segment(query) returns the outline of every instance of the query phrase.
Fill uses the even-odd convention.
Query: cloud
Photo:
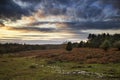
[[[87,35],[94,30],[102,32],[102,30],[113,30],[115,33],[115,30],[120,29],[120,0],[0,0],[0,37],[2,38],[14,40],[18,39],[18,36],[20,41],[24,40],[22,41],[32,40],[29,42],[35,42],[35,41],[43,39],[44,40],[50,40],[52,41],[56,40],[60,40],[55,42],[58,42],[68,40],[76,41],[80,39],[86,39]],[[47,42],[49,42],[50,41],[45,41]],[[44,41],[40,41],[43,42],[45,42]]]
[[[3,22],[0,22],[0,27],[4,27],[5,26]]]
[[[39,6],[36,6],[36,9],[40,9],[44,11],[46,15],[62,15],[69,16],[69,19],[67,20],[74,21],[88,20],[92,21],[90,20],[94,21],[103,20],[107,18],[113,17],[114,16],[119,15],[119,11],[118,7],[115,7],[115,3],[112,3],[111,0],[103,1],[105,0],[71,0],[67,1],[63,2],[65,1],[55,0],[46,0],[44,1],[40,1],[42,2],[37,5]]]
[[[40,10],[44,11],[44,14],[45,16],[52,15],[50,16],[55,15],[53,16],[60,15],[69,16],[69,19],[67,20],[73,20],[73,21],[77,20],[78,21],[86,19],[87,20],[101,20],[112,17],[113,16],[119,15],[120,9],[119,11],[120,7],[119,5],[120,1],[118,0],[106,0],[108,1],[104,0],[1,0],[0,3],[0,14],[1,16],[10,17],[21,17],[21,15],[28,15],[32,14],[32,13],[37,11]],[[10,14],[7,14],[8,13]]]
[[[4,19],[5,18],[12,18],[10,19],[16,18],[20,18],[22,14],[23,15],[28,15],[29,11],[21,8],[21,7],[16,4],[11,0],[0,0],[0,17]]]
[[[102,0],[104,3],[113,4],[114,7],[115,5],[115,7],[120,9],[120,5],[118,4],[120,4],[120,0]]]
[[[45,28],[33,27],[8,27],[8,31],[9,30],[21,31],[26,32],[54,32],[56,30],[53,28]]]
[[[95,22],[74,22],[66,23],[67,26],[72,30],[77,30],[75,31],[80,30],[94,29],[98,29],[103,30],[112,29],[117,30],[115,29],[120,29],[120,24],[118,20],[118,22],[114,21],[116,22],[110,21],[105,22],[103,21],[99,21]]]
[[[22,8],[27,8],[31,6],[33,4],[26,2],[24,2],[20,0],[13,0],[13,2],[20,6]]]

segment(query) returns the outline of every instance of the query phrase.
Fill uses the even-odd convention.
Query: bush
[[[82,41],[78,44],[78,48],[84,47],[84,42]]]
[[[118,41],[114,43],[114,47],[118,48],[119,51],[120,49],[120,41]]]
[[[57,62],[54,60],[49,60],[48,59],[47,64],[55,64]]]
[[[70,42],[69,41],[66,47],[67,52],[68,51],[72,51],[73,47],[72,48],[72,43]]]
[[[110,40],[105,40],[100,46],[100,48],[104,49],[105,51],[109,51],[108,50],[111,46],[110,42],[108,41]]]
[[[32,69],[33,69],[37,68],[35,64],[33,64],[28,67]]]

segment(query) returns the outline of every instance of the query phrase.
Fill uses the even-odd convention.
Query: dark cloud
[[[66,23],[66,25],[72,30],[76,30],[74,31],[80,30],[93,29],[103,30],[106,29],[106,30],[109,29],[116,29],[114,30],[119,29],[120,29],[120,23],[115,21],[116,22],[111,21],[107,22],[102,21],[104,22],[100,21],[102,22],[99,21],[97,22],[74,22]]]
[[[29,25],[30,26],[34,26],[41,25],[41,26],[45,24],[50,24],[48,25],[55,24],[59,24],[57,25],[64,24],[62,25],[66,26],[67,29],[74,29],[79,30],[92,29],[102,29],[100,30],[105,29],[120,29],[120,18],[116,19],[118,18],[111,18],[114,20],[109,21],[111,20],[107,21],[98,21],[94,22],[90,21],[84,22],[36,22]]]
[[[110,21],[111,20],[107,21],[99,21],[91,22],[93,21],[81,22],[37,22],[29,24],[29,26],[35,26],[33,27],[27,27],[19,28],[15,28],[16,30],[29,31],[33,31],[48,32],[59,32],[57,33],[62,32],[67,32],[75,34],[85,34],[83,33],[84,32],[80,33],[81,30],[90,30],[94,29],[101,30],[108,30],[113,29],[111,30],[116,30],[120,29],[120,20],[118,17],[118,21],[116,18],[111,18],[114,20]],[[46,24],[52,25],[53,24],[58,25],[58,28],[57,29],[53,28],[38,28],[37,26],[39,25],[40,27],[40,25],[44,27],[43,25]],[[47,27],[46,25],[45,27]],[[65,27],[62,27],[63,26]]]
[[[37,3],[43,1],[41,0],[20,0],[24,2],[28,2]]]
[[[22,31],[31,32],[35,32],[33,31],[38,32],[53,32],[57,29],[51,28],[44,28],[32,27],[11,27],[7,29],[12,30]]]
[[[0,0],[0,24],[1,30],[3,29],[7,29],[13,31],[21,31],[21,34],[23,31],[24,35],[20,34],[15,34],[18,36],[16,37],[12,37],[14,36],[8,37],[7,35],[2,37],[1,41],[6,42],[11,41],[9,42],[13,42],[24,43],[22,42],[28,43],[39,44],[43,44],[52,43],[50,44],[57,43],[61,43],[67,40],[77,41],[81,39],[84,40],[85,40],[89,33],[89,31],[87,33],[87,30],[93,30],[95,30],[94,29],[107,31],[108,30],[118,30],[119,32],[120,26],[120,0]],[[27,33],[39,32],[48,33],[59,33],[61,37],[59,39],[59,35],[58,34],[58,38],[54,38],[54,35],[52,36],[40,34],[36,35],[32,34],[34,35],[24,34]],[[22,37],[31,37],[44,38],[48,38],[50,37],[51,40],[35,40],[37,39],[31,40],[22,40]],[[56,26],[56,28],[49,28],[49,26],[45,26],[48,28],[44,28],[44,23],[45,24],[48,24],[52,26],[51,24],[55,24]],[[42,22],[39,21],[43,21],[39,19],[41,18],[47,20]],[[50,20],[49,22],[48,18],[57,18],[55,19],[50,19]],[[7,23],[9,24],[14,26],[7,26]],[[28,17],[32,17],[36,19],[35,20],[30,18]],[[27,23],[27,22],[26,20],[31,21]],[[61,17],[60,20],[59,19],[60,15]],[[22,24],[22,21],[25,21],[25,23],[23,22]],[[13,24],[8,23],[10,22],[13,23]],[[20,26],[15,26],[18,24]],[[1,28],[4,26],[6,28]],[[62,18],[63,15],[64,18]],[[65,19],[63,20],[61,20],[61,19]],[[54,21],[52,22],[51,22],[52,20]],[[60,33],[61,31],[62,33],[62,34]],[[62,21],[64,22],[59,22]],[[42,26],[41,28],[39,27]],[[92,32],[95,33],[97,32]],[[37,19],[36,17],[37,15]]]
[[[39,6],[37,6],[37,9],[42,9],[45,13],[47,15],[62,15],[69,16],[69,19],[70,17],[73,21],[73,19],[77,19],[78,22],[82,17],[82,19],[91,20],[103,20],[107,18],[114,17],[112,16],[120,15],[119,7],[118,3],[120,3],[120,1],[116,0],[112,1],[114,0],[42,0],[39,4]]]
[[[93,29],[108,29],[119,28],[120,26],[119,22],[112,21],[110,22],[101,22],[104,21],[106,19],[110,19],[111,17],[115,17],[119,15],[120,15],[120,0],[18,0],[24,3],[32,4],[32,5],[26,8],[23,8],[19,5],[15,3],[15,0],[0,0],[0,17],[13,18],[20,18],[22,14],[23,15],[29,15],[31,11],[32,12],[36,11],[40,9],[43,10],[45,15],[47,16],[52,15],[56,16],[57,15],[61,15],[68,16],[68,20],[70,20],[70,24],[65,22],[68,26],[72,27],[76,27],[82,29],[80,28],[86,29],[84,28]],[[37,25],[40,24],[45,24],[50,22],[37,22],[35,23],[31,23],[30,27],[31,26]],[[39,29],[33,28],[29,28],[28,26],[28,30],[37,30],[39,31]],[[84,22],[80,23],[81,19],[83,19],[87,21],[87,22]],[[47,31],[46,29],[40,29],[40,31]],[[95,22],[88,22],[89,21],[97,21]],[[1,25],[5,25],[2,23],[0,23]],[[73,22],[72,24],[71,22],[72,20]],[[56,23],[58,22],[53,22]],[[49,31],[51,30],[47,30]],[[101,24],[103,25],[100,25]]]
[[[23,9],[12,1],[13,0],[0,0],[0,17],[7,18],[12,18],[16,17],[20,18],[22,14],[23,15],[27,15],[28,13],[28,11]]]
[[[102,0],[104,3],[113,4],[114,7],[115,5],[115,7],[120,9],[120,0]]]
[[[112,16],[114,16],[118,14],[119,14],[119,10],[116,9],[120,9],[120,0],[0,0],[0,16],[3,17],[3,16],[8,17],[20,17],[22,15],[27,15],[31,13],[29,12],[33,12],[39,10],[37,9],[42,9],[45,13],[47,15],[64,15],[76,18],[94,19],[99,19],[101,20],[103,18],[108,18]],[[22,8],[22,3],[23,3],[24,6],[24,3],[32,4],[30,6],[26,8]],[[15,3],[15,1],[18,2],[22,2],[21,4],[21,6]]]
[[[60,21],[52,22],[47,21],[45,22],[34,22],[27,25],[30,26],[36,26],[41,25],[41,26],[45,24],[51,24],[49,25],[54,24],[62,24],[73,23],[71,22],[58,22]],[[46,27],[47,27],[47,26],[46,25]]]

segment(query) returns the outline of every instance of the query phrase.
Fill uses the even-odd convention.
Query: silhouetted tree
[[[70,42],[68,42],[66,48],[67,51],[72,51],[73,47],[72,48],[72,43]]]
[[[114,44],[115,42],[120,40],[120,34],[109,35],[111,34],[107,33],[108,34],[104,33],[102,34],[97,34],[99,35],[94,34],[90,34],[88,35],[88,39],[89,45],[87,46],[86,44],[87,48],[88,46],[92,48],[99,48],[99,47],[106,39],[109,40],[110,44],[111,42],[112,44],[111,44],[113,48],[113,42]]]
[[[78,47],[78,43],[76,42],[72,44],[73,48],[77,48]]]
[[[78,43],[78,48],[84,47],[84,42],[82,41],[80,41],[79,45]]]

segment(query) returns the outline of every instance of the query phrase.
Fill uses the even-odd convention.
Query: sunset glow
[[[120,6],[115,3],[117,2],[111,2],[111,0],[104,2],[104,0],[93,0],[95,1],[83,0],[74,1],[72,0],[68,1],[52,0],[34,1],[34,2],[31,0],[30,1],[22,0],[16,1],[18,0],[9,0],[10,4],[9,3],[3,6],[4,9],[0,10],[1,19],[0,20],[0,38],[2,42],[9,42],[9,38],[13,43],[15,39],[20,40],[18,41],[23,42],[27,43],[28,40],[32,41],[31,44],[34,44],[34,41],[39,40],[46,40],[42,42],[44,43],[43,44],[47,42],[55,41],[55,43],[51,42],[54,44],[63,42],[68,40],[75,41],[86,40],[89,33],[93,33],[97,34],[104,33],[109,33],[111,34],[120,33],[120,13],[119,15],[120,10]],[[9,8],[4,7],[7,5],[10,5],[10,8],[8,7]],[[11,9],[8,16],[7,12],[10,10],[8,9]],[[13,7],[16,6],[17,6],[17,8]],[[11,10],[13,9],[11,8],[15,8],[15,9]],[[32,1],[33,3],[33,4],[31,3]],[[15,14],[14,12],[15,10]]]

